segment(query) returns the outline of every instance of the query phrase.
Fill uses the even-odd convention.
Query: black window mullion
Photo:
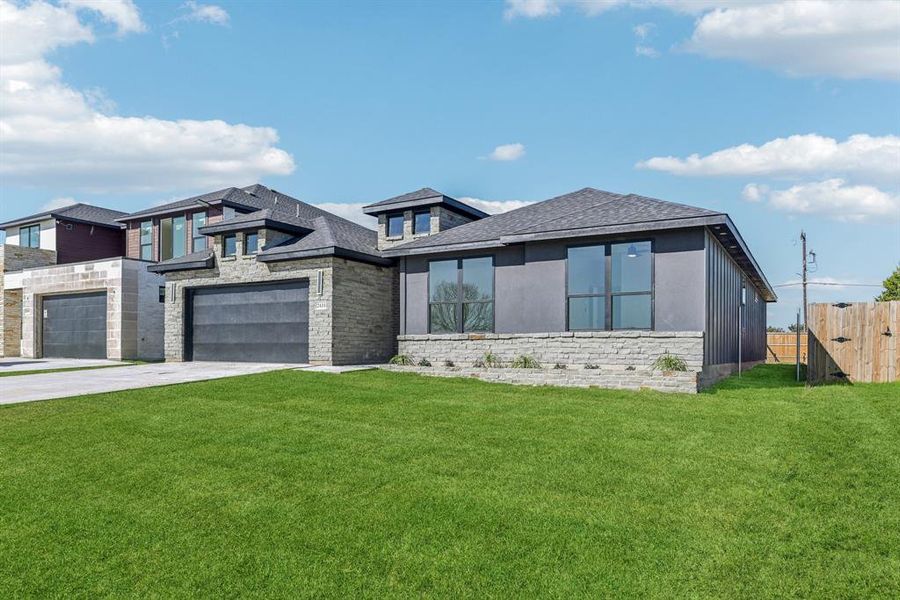
[[[464,317],[463,310],[463,259],[457,259],[457,298],[456,300],[457,304],[456,308],[457,320],[457,332],[461,334],[464,330],[463,317]]]
[[[604,252],[605,264],[605,292],[604,310],[605,330],[612,330],[612,295],[611,291],[612,275],[611,245],[606,243]]]

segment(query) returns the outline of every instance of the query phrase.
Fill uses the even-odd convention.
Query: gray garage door
[[[277,362],[304,363],[308,361],[308,282],[287,282],[274,284],[199,288],[192,292],[190,301],[191,309],[188,345],[190,359],[200,361]]]
[[[47,296],[42,299],[43,310],[42,333],[42,351],[44,357],[65,358],[107,358],[107,292],[96,293]]]

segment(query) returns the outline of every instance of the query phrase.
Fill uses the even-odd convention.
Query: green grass
[[[897,597],[900,592],[900,384],[797,387],[790,367],[761,367],[697,396],[523,387],[372,371],[334,375],[291,371],[0,408],[0,597],[382,597],[804,597]]]
[[[111,365],[104,365],[80,367],[73,367],[50,369],[37,369],[13,371],[6,372],[0,371],[0,378],[6,377],[32,375],[78,371],[114,368],[126,366],[130,366],[137,363],[125,362],[126,363]]]

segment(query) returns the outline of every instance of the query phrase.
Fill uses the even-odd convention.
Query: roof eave
[[[200,207],[205,207],[216,206],[224,202],[220,199],[216,200],[204,201],[194,201],[193,204],[189,204],[175,208],[162,208],[150,211],[134,213],[115,219],[117,222],[126,223],[131,221],[171,214],[176,214],[190,211]]]
[[[394,261],[390,259],[348,249],[334,246],[329,246],[313,249],[294,251],[270,252],[269,253],[263,252],[257,255],[257,261],[265,263],[321,257],[324,256],[335,256],[381,266],[388,266],[392,265]]]
[[[300,226],[299,225],[289,224],[267,218],[262,218],[251,221],[229,224],[227,221],[205,226],[198,229],[199,233],[206,235],[213,235],[221,233],[244,231],[256,229],[270,229],[292,234],[304,235],[313,231],[313,229]]]
[[[194,270],[198,270],[212,268],[213,264],[213,256],[211,255],[204,259],[192,261],[175,263],[171,264],[161,263],[154,264],[147,267],[148,271],[161,274],[171,272]]]

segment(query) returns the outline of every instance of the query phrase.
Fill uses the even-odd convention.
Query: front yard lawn
[[[142,596],[371,597],[387,596],[472,597],[898,597],[900,593],[900,384],[806,387],[793,385],[791,367],[765,366],[698,396],[511,386],[382,372],[360,372],[337,375],[287,371],[175,386],[0,407],[0,597]]]

